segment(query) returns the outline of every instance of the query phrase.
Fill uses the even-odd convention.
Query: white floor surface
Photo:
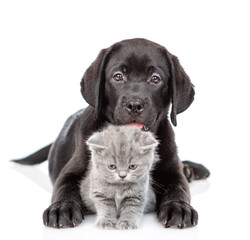
[[[234,180],[228,179],[220,182],[221,176],[215,169],[208,180],[197,181],[190,184],[192,196],[192,205],[199,213],[199,225],[193,228],[180,230],[178,229],[165,229],[156,219],[156,214],[147,214],[144,216],[139,229],[135,230],[120,231],[116,230],[101,230],[95,227],[95,215],[86,217],[82,224],[75,228],[69,229],[53,229],[43,226],[42,221],[42,213],[44,209],[48,207],[52,189],[47,172],[47,163],[44,163],[39,166],[20,166],[13,163],[5,163],[1,167],[2,171],[1,176],[1,204],[2,208],[1,212],[1,235],[6,236],[6,239],[14,239],[37,240],[42,239],[46,240],[59,239],[103,239],[101,240],[124,239],[183,239],[187,240],[206,239],[227,239],[230,237],[244,239],[249,239],[248,222],[249,209],[247,205],[249,202],[249,197],[244,194],[244,186],[237,186]],[[238,201],[240,197],[243,201]],[[229,176],[225,174],[223,177]]]

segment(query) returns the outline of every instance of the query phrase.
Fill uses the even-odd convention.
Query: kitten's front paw
[[[96,223],[96,226],[103,229],[111,229],[115,228],[115,221],[110,219],[103,218],[99,218]]]
[[[132,221],[128,220],[119,220],[116,224],[115,228],[116,226],[116,228],[121,230],[128,229],[136,229],[138,227],[136,223]]]

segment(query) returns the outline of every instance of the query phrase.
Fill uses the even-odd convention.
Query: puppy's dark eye
[[[123,77],[122,73],[116,73],[113,75],[113,79],[116,81],[123,81]]]
[[[107,166],[109,167],[108,168],[112,170],[116,169],[116,165],[112,164]]]
[[[129,169],[134,170],[137,168],[137,165],[135,165],[131,164],[130,166],[129,164]]]
[[[161,79],[159,75],[153,75],[151,78],[150,82],[155,83],[153,84],[158,84],[161,80]]]

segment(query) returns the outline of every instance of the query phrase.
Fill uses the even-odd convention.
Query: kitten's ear
[[[102,134],[99,132],[97,132],[95,133],[89,137],[89,138],[86,142],[87,145],[89,146],[90,150],[94,150],[95,152],[100,153],[105,149],[106,149],[106,146],[104,144],[104,140]]]
[[[152,133],[148,132],[147,133],[146,131],[145,136],[142,137],[142,142],[140,147],[138,148],[143,152],[141,153],[145,153],[150,150],[154,150],[159,144],[159,143],[155,138]]]

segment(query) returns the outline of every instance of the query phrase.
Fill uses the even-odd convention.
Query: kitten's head
[[[93,167],[97,170],[101,177],[111,183],[136,182],[148,174],[152,166],[158,159],[157,155],[155,150],[159,143],[151,132],[145,132],[140,130],[135,127],[121,126],[116,126],[110,125],[102,131],[94,133],[86,142],[91,152]]]

